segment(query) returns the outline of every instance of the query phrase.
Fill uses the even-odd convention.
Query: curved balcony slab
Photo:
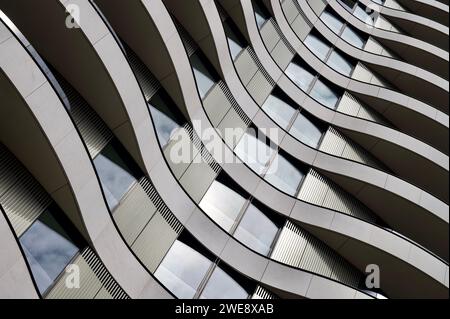
[[[413,64],[421,67],[441,76],[446,79],[449,79],[448,71],[449,53],[442,49],[417,39],[400,34],[374,28],[369,26],[351,14],[335,0],[330,0],[329,3],[330,7],[353,26],[363,32],[374,37],[391,50],[406,60]]]
[[[65,212],[70,212],[70,217],[85,235],[113,277],[131,298],[162,298],[170,296],[144,269],[132,254],[119,235],[106,206],[99,183],[86,149],[80,137],[57,94],[42,72],[25,50],[13,36],[1,45],[8,45],[8,50],[0,50],[2,66],[26,104],[49,144],[46,148],[30,139],[20,145],[26,149],[18,149],[15,153],[20,159],[24,154],[22,161]],[[64,36],[66,32],[74,32],[56,21],[65,21],[65,7],[58,1],[51,1],[44,4],[22,4],[20,13],[13,10],[18,7],[16,3],[10,7],[6,6],[2,8],[10,17],[27,17],[25,22],[17,18],[12,19],[29,38],[39,39],[39,35],[49,40],[52,44],[59,43],[58,49],[69,50],[77,41],[67,46],[62,45],[73,39]],[[36,21],[30,18],[36,10],[42,10],[43,5],[49,18],[36,17]],[[76,51],[78,57],[84,58],[83,50],[90,50],[89,46],[81,45]],[[78,29],[75,36],[85,41],[82,35],[82,29]],[[60,56],[63,60],[74,55],[67,51],[67,55]],[[54,53],[43,41],[38,43]],[[47,30],[52,30],[53,37],[48,37]],[[106,32],[106,28],[98,28],[97,31]],[[14,133],[12,127],[8,126],[9,132]],[[84,13],[89,14],[88,8],[84,8]],[[100,80],[97,84],[97,88],[102,85]],[[40,27],[35,29],[35,21]],[[94,24],[90,26],[95,28],[100,26]],[[14,134],[9,139],[14,141]],[[28,15],[22,11],[28,11]]]

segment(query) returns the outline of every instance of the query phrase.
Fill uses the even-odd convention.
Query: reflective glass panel
[[[240,36],[236,33],[235,29],[226,22],[225,24],[224,22],[224,27],[227,38],[230,51],[233,60],[235,59],[244,48],[245,44]]]
[[[236,155],[252,169],[258,174],[263,173],[270,159],[275,152],[275,150],[267,145],[267,144],[258,138],[253,135],[246,132],[236,147],[235,150]]]
[[[203,99],[211,88],[213,87],[216,82],[216,80],[213,74],[213,71],[208,70],[206,63],[204,63],[198,54],[193,54],[190,59],[197,85],[200,96]]]
[[[250,205],[242,219],[233,236],[254,250],[264,255],[268,255],[270,251],[271,247],[279,228],[263,213],[254,205]]]
[[[108,144],[94,160],[94,164],[98,173],[106,199],[110,209],[116,207],[122,198],[137,181],[136,169],[132,167],[135,165],[127,155],[116,143],[112,142]]]
[[[354,12],[354,15],[359,19],[367,24],[372,25],[374,25],[375,20],[375,16],[373,13],[374,11],[368,8],[362,6],[358,4]]]
[[[42,294],[45,292],[78,252],[79,248],[73,242],[70,235],[66,232],[58,221],[53,217],[51,213],[47,210],[40,216],[20,238],[20,243],[23,249],[28,262],[39,290]]]
[[[304,91],[306,92],[308,89],[315,76],[308,70],[304,67],[296,63],[292,62],[291,62],[284,73],[300,88]]]
[[[200,207],[216,222],[227,231],[229,232],[246,201],[246,199],[232,189],[217,181],[214,181],[200,203]]]
[[[155,277],[159,279],[165,287],[167,287],[176,297],[184,299],[193,298],[201,282],[211,266],[212,262],[201,254],[182,242],[177,240],[170,249],[159,266],[155,273]]]
[[[157,133],[158,139],[161,145],[161,146],[165,146],[168,142],[172,133],[186,122],[181,120],[180,116],[175,115],[172,108],[177,107],[172,103],[167,100],[168,96],[157,93],[153,96],[149,102],[150,109]]]
[[[246,299],[249,295],[247,291],[238,284],[235,280],[219,267],[216,267],[206,285],[200,297],[202,299]]]
[[[328,60],[327,61],[327,65],[328,65],[335,70],[345,75],[349,76],[353,70],[353,66],[351,62],[349,61],[342,55],[336,51],[333,51],[330,55]]]
[[[284,128],[288,128],[287,127],[295,113],[295,109],[291,105],[287,103],[282,99],[277,96],[272,94],[268,98],[262,107],[265,112],[279,125]]]
[[[316,55],[322,60],[325,60],[331,47],[321,39],[313,34],[309,34],[306,38],[304,42],[307,47]]]
[[[328,86],[319,79],[318,79],[315,84],[310,94],[315,99],[321,103],[329,108],[334,109],[339,99],[339,95],[335,92]]]
[[[344,24],[343,22],[331,13],[327,11],[324,11],[320,17],[324,24],[328,26],[331,30],[337,34],[339,34]]]
[[[342,38],[348,42],[356,47],[361,48],[363,48],[366,42],[366,40],[352,29],[351,27],[347,26],[346,26],[341,36]]]
[[[314,148],[317,148],[323,133],[319,127],[318,127],[301,113],[300,113],[294,122],[290,130],[291,134],[302,142]]]
[[[301,171],[283,156],[279,154],[277,154],[268,171],[264,178],[266,180],[277,188],[286,193],[290,195],[296,195],[298,187],[304,175],[302,171]]]

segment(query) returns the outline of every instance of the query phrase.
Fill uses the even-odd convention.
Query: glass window
[[[235,221],[246,201],[246,199],[238,193],[216,180],[212,184],[204,196],[200,203],[200,207],[216,222],[227,231],[230,231]]]
[[[343,39],[356,47],[361,48],[363,48],[366,42],[366,41],[363,36],[362,36],[355,31],[350,27],[346,26],[341,36]]]
[[[307,47],[317,56],[322,60],[325,60],[331,47],[324,41],[317,36],[313,34],[309,34],[306,38],[304,42]]]
[[[359,19],[367,24],[372,25],[374,25],[375,19],[374,11],[359,4],[358,4],[354,12],[354,16],[355,16]]]
[[[253,2],[255,16],[258,28],[260,29],[264,24],[270,17],[270,16],[265,8],[256,1]]]
[[[133,161],[117,141],[113,141],[108,144],[94,160],[94,164],[100,179],[105,196],[109,207],[112,209],[116,207],[122,198],[137,181],[139,173]]]
[[[346,10],[350,11],[351,12],[352,12],[354,7],[355,7],[356,1],[357,0],[338,0],[338,2],[340,2]]]
[[[153,96],[149,102],[150,109],[157,133],[158,139],[161,145],[161,146],[165,146],[168,142],[173,131],[183,126],[186,122],[182,116],[180,115],[178,110],[167,95],[162,93],[161,90]]]
[[[249,166],[253,170],[258,174],[262,174],[264,171],[269,161],[272,157],[275,152],[275,150],[267,145],[263,140],[257,137],[253,134],[246,132],[236,147],[235,152],[239,158]]]
[[[324,24],[328,26],[331,30],[337,34],[339,34],[344,24],[343,22],[334,15],[331,13],[327,11],[324,11],[320,17]]]
[[[329,108],[334,109],[339,99],[339,96],[337,92],[336,92],[327,85],[322,80],[318,79],[315,84],[311,92],[311,96],[319,102]]]
[[[235,27],[230,23],[233,23],[228,18],[224,24],[225,33],[227,37],[229,48],[233,61],[246,46],[246,44],[243,38],[238,32]]]
[[[323,132],[322,130],[304,115],[305,114],[300,113],[294,122],[290,130],[290,132],[293,136],[297,138],[302,142],[314,148],[318,147],[318,145],[322,136]]]
[[[255,206],[251,204],[246,211],[233,236],[254,250],[262,254],[267,256],[270,252],[272,244],[279,229],[277,225]]]
[[[288,103],[277,94],[271,94],[263,105],[262,108],[277,124],[286,129],[295,113],[295,109]]]
[[[314,73],[308,68],[303,64],[305,63],[300,64],[297,62],[291,62],[288,66],[285,72],[288,77],[300,88],[304,91],[306,92],[314,79],[315,75],[313,75]]]
[[[351,73],[353,69],[353,64],[347,59],[342,55],[336,51],[333,51],[330,55],[327,61],[327,65],[328,65],[335,70],[345,75],[349,76]]]
[[[78,252],[81,245],[77,245],[73,237],[65,229],[60,222],[56,220],[52,212],[48,209],[42,214],[20,238],[20,243],[23,249],[28,262],[31,268],[32,273],[41,294],[45,292],[70,262]],[[62,214],[61,210],[56,212]]]
[[[277,154],[269,169],[264,177],[264,179],[280,190],[292,196],[296,195],[298,187],[301,181],[305,174],[301,171],[294,165],[284,156]]]
[[[211,88],[213,87],[216,82],[217,78],[214,73],[208,65],[203,61],[204,57],[198,53],[194,53],[190,59],[194,73],[195,78],[199,93],[201,98],[203,99]]]
[[[248,298],[249,294],[243,287],[238,284],[235,280],[219,267],[216,267],[208,281],[200,297],[202,299],[244,299]]]
[[[157,269],[155,275],[162,283],[166,287],[176,296],[183,299],[193,298],[197,291],[202,281],[212,264],[210,260],[192,248],[181,241],[177,240],[172,246]]]

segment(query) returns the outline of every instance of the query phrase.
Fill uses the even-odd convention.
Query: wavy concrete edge
[[[98,179],[94,171],[92,163],[78,133],[68,115],[63,104],[43,73],[15,37],[11,33],[8,55],[13,58],[3,61],[9,64],[2,66],[28,105],[35,118],[48,140],[53,151],[58,159],[67,180],[67,185],[70,189],[93,247],[112,276],[131,298],[145,297],[153,297],[161,295],[153,278],[146,274],[144,270],[133,256],[117,233],[103,198]],[[23,65],[32,68],[31,72],[21,66]],[[45,108],[41,107],[45,103]],[[52,114],[51,118],[47,114]]]
[[[272,187],[263,181],[255,174],[243,165],[224,164],[222,167],[225,171],[252,195],[270,208],[288,217],[297,216],[301,216],[305,211],[314,212],[324,212],[329,215],[329,210],[298,201],[280,192],[276,192]],[[167,20],[168,16],[160,23],[154,20],[160,32],[167,49],[172,58],[178,79],[190,117],[194,120],[199,120],[207,127],[211,127],[202,108],[200,99],[196,90],[195,82],[187,55],[180,54],[184,49],[183,45],[172,22]],[[156,15],[151,10],[158,10],[148,4],[149,0],[143,2],[148,5],[148,10],[151,17]],[[157,19],[163,19],[163,14],[159,14]],[[335,214],[344,215],[333,211],[331,214]],[[349,216],[343,216],[343,218],[353,218]],[[440,278],[439,283],[446,279]],[[225,152],[231,152],[227,147]],[[382,233],[386,231],[380,229]],[[438,277],[443,277],[441,273]],[[368,227],[377,227],[373,225]],[[297,208],[293,208],[295,204]],[[208,233],[207,229],[204,233]],[[295,210],[292,214],[290,213]]]
[[[282,32],[299,56],[303,59],[320,74],[336,85],[351,92],[357,93],[390,102],[395,102],[400,106],[418,113],[425,116],[431,117],[437,114],[439,118],[447,116],[444,112],[440,111],[437,107],[426,103],[398,91],[356,80],[350,77],[344,75],[334,70],[316,56],[298,37],[294,32],[288,23],[280,4],[279,0],[271,0],[271,4],[275,19]],[[449,86],[448,81],[441,81],[437,84],[436,88],[441,91],[443,96],[448,96]]]
[[[214,254],[237,271],[254,280],[268,286],[302,297],[313,297],[320,294],[318,287],[324,285],[330,290],[320,295],[324,298],[336,298],[340,296],[346,298],[370,298],[369,296],[355,289],[322,276],[309,273],[300,269],[296,269],[271,260],[252,251],[234,239],[209,219],[197,206],[185,192],[170,170],[160,148],[151,117],[142,92],[124,55],[119,60],[125,59],[122,64],[126,65],[126,75],[123,69],[122,78],[113,79],[118,87],[126,83],[130,92],[130,85],[141,101],[138,106],[131,107],[128,103],[123,104],[127,112],[140,149],[144,153],[150,153],[154,154],[151,161],[147,157],[142,158],[148,174],[159,194],[168,207],[189,232]],[[161,13],[165,9],[161,1],[142,1],[143,7],[147,9],[151,19],[157,26],[164,25],[163,29],[165,34],[169,34],[169,42],[173,44],[175,37],[171,37],[177,33],[174,24],[168,25],[167,22],[170,17],[167,12]],[[143,129],[136,129],[133,123],[138,119],[143,122]],[[205,235],[210,236],[207,240],[203,240]],[[179,37],[177,45],[182,45]],[[115,63],[118,61],[116,56]]]
[[[335,0],[329,0],[328,3],[339,15],[359,30],[372,36],[384,39],[395,41],[406,45],[419,50],[425,51],[431,54],[437,58],[449,62],[449,53],[444,50],[437,47],[433,45],[409,36],[396,33],[371,27],[366,24],[351,14],[344,8]]]
[[[3,256],[0,260],[0,299],[37,299],[39,298],[34,281],[33,280],[18,241],[12,228],[6,218],[6,214],[0,206],[1,213],[0,211],[0,256]]]

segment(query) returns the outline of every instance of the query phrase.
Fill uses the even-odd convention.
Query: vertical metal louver
[[[50,299],[129,299],[129,297],[113,278],[99,258],[88,246],[75,259],[71,264],[77,266],[79,271],[79,288],[65,284],[70,280],[69,273],[64,272],[58,280],[54,287],[48,292],[45,298]]]
[[[371,222],[375,222],[377,219],[376,215],[368,208],[351,195],[345,191],[339,186],[313,169],[310,169],[301,187],[298,197],[300,199],[313,204],[331,209]]]
[[[79,93],[59,74],[55,74],[55,76],[62,89],[69,104],[69,111],[75,124],[79,130],[83,140],[87,147],[91,158],[95,158],[100,152],[110,141],[113,137],[113,134],[109,128],[100,117],[89,105]]]
[[[0,144],[0,204],[3,208],[17,236],[20,237],[23,233],[39,216],[52,202],[51,198],[44,189],[33,177],[14,157],[4,146]]]
[[[271,257],[273,259],[292,266],[331,278],[350,286],[357,287],[363,275],[357,269],[331,248],[298,226],[288,220],[282,230]]]
[[[368,165],[379,169],[386,170],[386,167],[379,161],[363,148],[341,133],[333,127],[329,127],[327,131],[324,136],[319,149],[324,152],[344,158],[348,159]]]
[[[274,294],[261,286],[257,286],[257,287],[252,297],[252,299],[262,299],[271,300],[278,299],[278,297]]]

